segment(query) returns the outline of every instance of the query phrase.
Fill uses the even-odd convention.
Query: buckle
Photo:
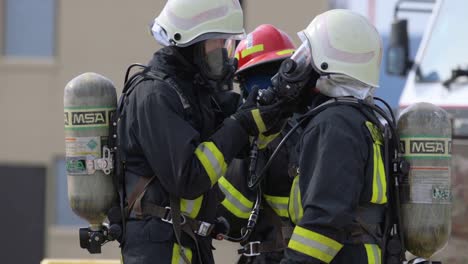
[[[165,207],[165,210],[164,217],[161,217],[161,220],[164,222],[171,224],[173,224],[172,218],[171,209],[170,207]],[[179,216],[181,217],[181,221],[180,225],[182,225],[186,223],[186,219],[184,215],[182,214]]]
[[[260,246],[261,242],[259,241],[254,241],[247,243],[243,248],[238,251],[239,254],[243,254],[244,256],[251,257],[260,255]]]
[[[200,221],[199,222],[199,226],[198,230],[196,230],[193,232],[197,234],[197,235],[205,237],[211,233],[211,230],[212,224],[206,222]]]

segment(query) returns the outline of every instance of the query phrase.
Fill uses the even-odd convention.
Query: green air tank
[[[99,231],[108,211],[115,200],[117,195],[113,185],[112,170],[112,158],[108,144],[109,127],[116,109],[117,101],[116,89],[111,81],[103,76],[95,73],[84,73],[71,80],[64,89],[64,109],[66,160],[66,170],[68,182],[68,194],[70,205],[74,213],[89,222],[91,231]]]
[[[408,251],[417,256],[428,259],[435,253],[444,247],[448,241],[451,229],[451,123],[448,113],[441,108],[429,103],[416,103],[405,109],[401,114],[398,121],[398,130],[400,137],[403,156],[410,164],[410,171],[408,177],[404,179],[400,186],[402,221],[405,244]]]

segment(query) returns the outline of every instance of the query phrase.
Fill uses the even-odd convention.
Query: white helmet
[[[312,55],[311,62],[313,67],[321,74],[342,74],[350,77],[372,87],[378,87],[379,79],[379,75],[382,53],[382,41],[375,27],[364,17],[349,10],[335,9],[323,13],[314,18],[307,28],[299,33],[303,41],[303,48],[309,50]],[[300,53],[301,47],[298,50]]]
[[[244,36],[245,32],[243,26],[243,12],[238,0],[168,0],[164,8],[154,22],[151,30],[154,37],[162,46],[174,46],[185,47],[207,39],[219,39],[240,38]]]

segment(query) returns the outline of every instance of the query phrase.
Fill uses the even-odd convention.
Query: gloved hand
[[[256,100],[258,93],[258,87],[254,87],[245,102],[236,113],[230,117],[239,121],[242,126],[250,136],[260,136],[258,135],[268,136],[276,134],[280,132],[286,120],[286,116],[284,116],[282,109],[284,107],[282,101],[278,101],[272,105],[257,105]]]
[[[230,225],[226,218],[220,216],[218,217],[217,217],[214,223],[214,229],[212,230],[211,237],[215,238],[213,239],[222,240],[224,236],[224,235],[228,235],[230,231]]]

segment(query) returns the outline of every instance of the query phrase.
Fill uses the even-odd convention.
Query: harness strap
[[[176,198],[175,197],[171,195],[170,198],[171,214],[173,223],[172,224],[177,243],[180,244],[179,249],[181,256],[186,264],[190,264],[191,263],[188,259],[185,253],[185,250],[182,245],[180,237],[181,237],[181,222],[180,215],[181,217],[180,206],[180,199]],[[200,256],[198,246],[196,239],[195,238],[195,242],[197,246],[197,251],[199,258]]]
[[[153,204],[154,203],[142,202],[142,215],[138,216],[138,218],[142,218],[146,216],[151,216],[159,218],[164,222],[171,224],[173,224],[173,220],[172,213],[173,209],[170,207],[164,207]],[[193,233],[204,237],[209,236],[215,227],[215,224],[208,223],[203,221],[200,221],[195,219],[189,218],[183,214],[180,214],[180,225],[184,225],[188,226]]]
[[[155,175],[151,178],[139,177],[138,181],[135,186],[131,194],[129,195],[128,206],[125,211],[127,218],[133,210],[137,218],[142,218],[145,216],[152,216],[160,218],[164,222],[172,224],[176,240],[179,245],[180,254],[186,264],[190,264],[190,262],[186,255],[180,239],[182,231],[191,237],[195,243],[200,263],[202,263],[198,242],[195,234],[202,236],[210,235],[214,227],[214,225],[186,217],[180,212],[180,199],[171,197],[170,202],[171,207],[163,207],[150,203],[141,201],[143,198],[148,186],[155,179]]]
[[[382,247],[382,239],[383,235],[382,228],[385,218],[385,210],[384,206],[380,205],[367,204],[363,206],[359,206],[356,212],[356,215],[354,219],[354,224],[350,226],[347,230],[348,232],[346,240],[347,243],[356,244],[376,244]]]
[[[271,219],[273,224],[276,228],[276,233],[275,240],[271,241],[251,241],[245,244],[242,248],[238,250],[238,254],[242,254],[247,257],[257,256],[263,253],[268,253],[281,251],[285,249],[292,235],[294,228],[293,226],[285,225],[280,216],[274,212],[272,208],[268,205],[264,205],[265,218]]]
[[[154,180],[155,176],[150,177],[152,178],[140,177],[139,176],[138,181],[135,186],[132,192],[129,196],[128,201],[128,205],[126,215],[127,218],[129,216],[132,210],[134,211],[136,215],[142,215],[141,206],[141,200],[146,192],[147,188],[152,181]]]
[[[197,251],[199,260],[201,263],[201,256],[198,241],[195,234],[205,237],[210,235],[215,227],[215,225],[210,223],[189,218],[181,213],[180,208],[180,199],[176,198],[172,198],[170,203],[171,207],[164,207],[151,203],[142,201],[141,206],[141,214],[137,215],[137,218],[142,218],[145,216],[151,216],[159,218],[164,222],[172,224],[176,240],[179,245],[182,245],[180,237],[183,231],[185,233],[194,241]],[[187,264],[191,264],[186,256],[182,246],[180,248],[180,253],[182,257]]]
[[[292,226],[283,226],[281,229],[282,234],[283,238],[283,239],[286,243],[287,244],[292,236],[294,229],[294,227]]]
[[[190,103],[188,99],[184,94],[177,83],[166,74],[159,71],[154,71],[150,69],[146,74],[149,78],[160,80],[165,82],[170,85],[173,90],[177,93],[184,109],[185,110],[191,107]]]

